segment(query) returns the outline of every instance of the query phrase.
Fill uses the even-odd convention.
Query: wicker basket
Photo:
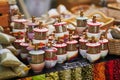
[[[109,50],[109,54],[120,55],[120,40],[116,39],[108,39],[109,41],[108,46]]]
[[[114,21],[114,18],[112,18],[105,16],[102,12],[96,11],[98,12],[94,12],[88,15],[88,16],[86,17],[91,18],[95,15],[97,16],[97,20],[100,22],[104,22],[104,23],[101,27],[102,30],[104,30],[108,29],[108,27],[112,26]]]

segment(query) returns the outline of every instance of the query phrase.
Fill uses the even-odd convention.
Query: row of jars
[[[90,62],[94,62],[100,58],[104,58],[108,53],[108,40],[104,38],[106,37],[102,36],[101,36],[100,40],[97,41],[95,38],[96,37],[91,37],[91,40],[88,40],[87,37],[84,37],[79,40],[80,46],[80,47],[79,51],[83,58],[87,58]]]

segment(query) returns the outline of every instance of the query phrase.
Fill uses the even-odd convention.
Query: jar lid
[[[25,47],[29,46],[29,43],[25,43],[23,42],[19,44],[22,46],[27,46]]]
[[[48,32],[48,29],[46,28],[38,29],[40,28],[34,28],[34,30],[33,28],[34,32]]]
[[[16,19],[12,21],[14,22],[23,23],[28,21],[25,19]]]
[[[79,35],[72,35],[72,38],[76,39],[74,38],[79,38]]]
[[[39,24],[33,23],[27,23],[27,26],[37,26]]]
[[[57,27],[61,26],[66,24],[66,22],[58,22],[60,23],[55,23],[54,26]]]
[[[68,45],[64,43],[60,44],[54,44],[53,46],[58,48],[65,47]]]
[[[90,20],[87,24],[87,25],[92,27],[93,26],[100,26],[102,24],[100,22],[96,22],[94,23],[91,21]]]
[[[20,43],[24,42],[24,39],[16,39],[15,41],[16,43]]]
[[[98,42],[94,43],[86,43],[87,46],[93,47],[100,46],[100,43]]]
[[[75,44],[79,42],[75,40],[71,40],[73,41],[68,41],[65,43],[70,44]]]
[[[99,40],[100,43],[108,43],[108,40],[106,39],[102,39],[104,40]]]
[[[78,40],[80,41],[78,42],[87,42],[89,41],[83,38],[82,38]]]
[[[29,54],[33,55],[44,54],[46,52],[42,50],[32,50],[28,52],[30,53]]]
[[[57,52],[57,48],[53,47],[47,49],[44,51],[49,52]]]
[[[75,18],[78,20],[87,20],[89,18],[82,16]]]

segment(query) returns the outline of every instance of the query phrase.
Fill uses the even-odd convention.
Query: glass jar
[[[47,35],[48,29],[46,28],[38,29],[40,28],[35,28],[34,30],[35,34],[34,35],[34,39],[39,40],[46,40],[47,39]]]
[[[98,22],[94,22],[90,21],[87,23],[88,27],[88,32],[91,33],[99,33],[100,27],[101,24]]]
[[[73,51],[77,50],[77,45],[78,41],[74,40],[70,41],[65,42],[67,43],[67,51]]]
[[[45,50],[45,64],[46,68],[51,68],[55,66],[57,62],[57,58],[56,51],[57,53],[57,48],[52,47]]]
[[[25,29],[25,27],[24,23],[28,21],[24,19],[15,19],[17,20],[13,20],[14,24],[14,27],[12,28],[17,29]]]
[[[39,64],[43,62],[44,62],[44,53],[46,53],[42,50],[33,50],[29,52],[30,56],[30,63],[35,64]]]
[[[57,33],[61,33],[67,31],[66,24],[66,22],[59,22],[61,23],[56,23],[54,24],[56,32]]]
[[[96,54],[100,53],[101,50],[100,49],[101,46],[99,42],[95,42],[97,43],[88,43],[86,44],[87,48],[87,53],[90,54]]]

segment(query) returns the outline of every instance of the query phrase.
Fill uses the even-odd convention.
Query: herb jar
[[[57,54],[57,48],[53,47],[51,47],[45,50],[45,64],[46,68],[51,68],[55,66],[57,62],[57,57],[56,52]]]
[[[58,63],[64,63],[62,62],[66,61],[66,55],[67,57],[66,52],[66,48],[67,44],[63,43],[57,43],[53,45],[53,46],[57,48],[57,52],[56,55],[57,53]]]
[[[45,65],[44,54],[45,52],[42,50],[31,50],[30,52],[29,50],[30,58],[30,63],[31,67],[35,73],[41,72]]]
[[[101,49],[100,47],[101,51],[101,57],[104,58],[108,53],[108,40],[103,37],[105,36],[101,36],[101,37],[99,41],[101,45]]]

